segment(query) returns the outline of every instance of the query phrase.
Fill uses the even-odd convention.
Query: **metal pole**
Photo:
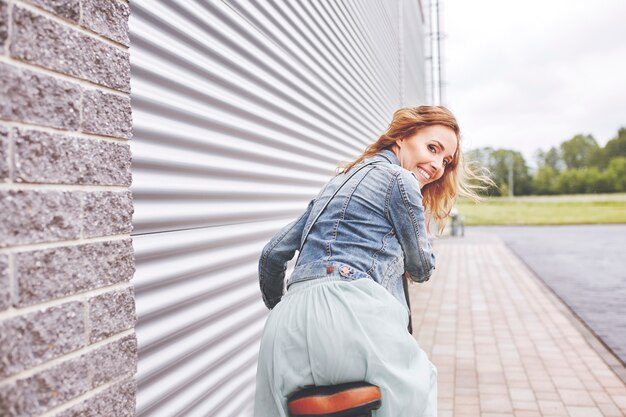
[[[439,0],[436,0],[436,13],[437,29],[436,33],[437,47],[437,62],[438,84],[438,103],[436,104],[442,105],[442,90],[441,67],[441,49],[440,45],[441,41],[440,22],[439,4]]]
[[[509,153],[508,162],[508,169],[509,167],[508,174],[508,179],[509,197],[513,197],[514,196],[514,192],[513,167],[513,155]]]
[[[431,0],[429,3],[429,33],[430,65],[431,69],[430,74],[430,103],[435,104],[435,73],[434,50],[434,38],[435,34],[433,18],[433,1]]]

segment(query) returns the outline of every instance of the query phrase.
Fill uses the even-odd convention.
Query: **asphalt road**
[[[466,227],[465,236],[470,239],[473,233],[491,232],[501,237],[518,256],[567,304],[622,361],[626,364],[626,224],[616,225],[537,226],[500,226]]]

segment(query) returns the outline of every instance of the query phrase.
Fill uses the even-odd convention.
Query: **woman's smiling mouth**
[[[431,177],[430,176],[424,169],[418,167],[416,170],[427,180],[430,180]]]

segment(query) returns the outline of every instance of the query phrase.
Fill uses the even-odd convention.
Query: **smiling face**
[[[422,189],[427,184],[435,181],[439,179],[443,176],[445,168],[453,161],[453,156],[457,150],[458,142],[455,132],[449,127],[442,125],[432,125],[420,129],[413,135],[397,141],[391,148],[399,159],[402,167],[415,173]]]

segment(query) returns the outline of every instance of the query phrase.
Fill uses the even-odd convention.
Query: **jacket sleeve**
[[[397,238],[404,252],[404,266],[412,281],[421,282],[427,281],[435,268],[435,257],[426,230],[424,208],[422,204],[422,196],[418,181],[414,174],[409,171],[403,171],[396,174],[389,198],[388,218],[392,224]]]
[[[306,222],[316,199],[310,201],[306,210],[301,216],[284,227],[277,233],[272,238],[263,248],[258,267],[260,288],[265,305],[271,309],[279,302],[283,294],[284,279],[288,261],[293,258],[295,251],[299,249],[302,236]]]

